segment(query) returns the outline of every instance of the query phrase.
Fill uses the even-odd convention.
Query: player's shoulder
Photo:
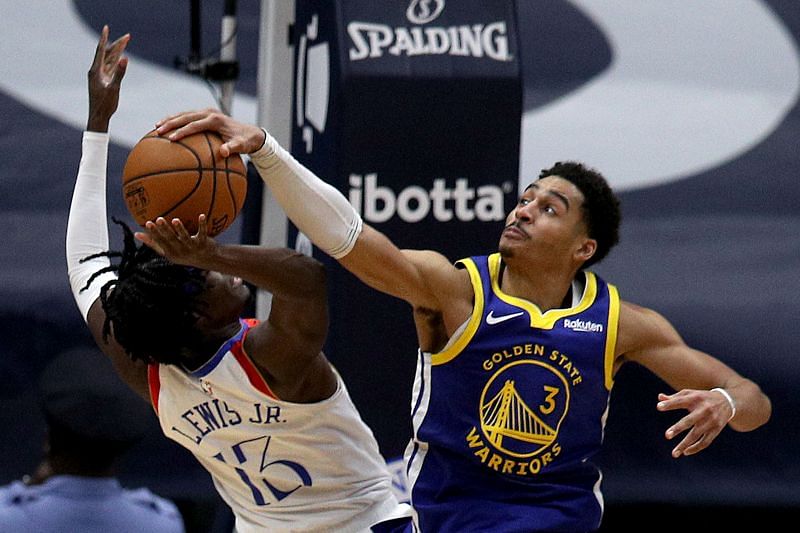
[[[427,249],[403,249],[402,252],[408,259],[418,264],[425,264],[442,268],[455,268],[453,264],[445,255],[438,251]]]
[[[446,283],[466,277],[460,267],[440,252],[432,250],[425,250],[403,249],[402,253],[428,281],[434,284]]]
[[[619,305],[620,303],[620,310],[621,320],[623,316],[629,321],[652,320],[662,316],[656,311],[648,307],[626,300],[620,298]]]
[[[658,318],[660,315],[652,309],[626,300],[620,299],[619,304],[619,328],[620,334],[624,336],[626,332],[635,337],[644,328],[651,324],[653,320]]]
[[[620,304],[617,339],[617,353],[626,353],[650,346],[671,344],[680,341],[680,337],[670,322],[660,313],[654,309],[620,299]]]

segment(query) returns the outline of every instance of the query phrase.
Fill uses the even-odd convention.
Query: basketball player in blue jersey
[[[591,462],[600,449],[614,375],[622,364],[633,361],[647,367],[678,392],[659,395],[655,407],[660,411],[682,410],[686,413],[666,431],[666,439],[677,439],[672,456],[694,455],[709,446],[726,425],[738,431],[752,431],[768,421],[772,405],[757,385],[709,354],[688,347],[670,323],[659,313],[619,299],[616,288],[586,269],[604,257],[618,240],[619,204],[602,175],[577,163],[558,163],[525,189],[501,232],[497,254],[462,259],[454,265],[434,250],[399,250],[386,236],[364,223],[345,197],[292,158],[265,130],[236,121],[213,110],[184,112],[158,122],[159,133],[174,139],[202,130],[219,131],[225,140],[221,153],[249,153],[261,176],[289,217],[316,245],[373,288],[407,301],[413,308],[420,348],[412,412],[414,432],[406,456],[416,527],[423,532],[584,532],[598,529],[603,512],[599,469]]]
[[[338,373],[321,352],[328,326],[327,293],[324,270],[320,262],[287,249],[218,244],[207,235],[205,216],[199,216],[199,232],[191,237],[179,220],[147,222],[147,230],[135,234],[123,224],[125,239],[122,253],[109,253],[105,192],[109,121],[116,108],[127,61],[123,54],[130,37],[126,35],[108,45],[108,27],[104,27],[89,74],[89,119],[68,221],[66,251],[70,282],[76,302],[98,345],[112,360],[121,377],[154,407],[164,434],[187,448],[209,472],[219,493],[234,513],[237,533],[272,531],[347,532],[388,531],[400,522],[409,523],[410,506],[399,503],[391,489],[391,478],[371,430],[363,423]],[[243,279],[273,294],[271,313],[266,321],[239,319],[251,295]],[[137,246],[135,237],[147,244]]]

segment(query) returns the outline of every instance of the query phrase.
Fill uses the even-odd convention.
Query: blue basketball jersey
[[[591,460],[601,448],[611,386],[619,304],[616,288],[587,271],[582,297],[569,308],[542,312],[532,302],[505,294],[499,288],[502,261],[499,254],[463,259],[456,264],[468,270],[475,296],[472,315],[443,351],[433,354],[420,352],[412,404],[413,437],[406,452],[407,469],[418,527],[424,532],[473,531],[489,532],[588,531],[598,528],[602,514],[601,473]]]

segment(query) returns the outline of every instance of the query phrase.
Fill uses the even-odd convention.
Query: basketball
[[[245,200],[247,188],[246,168],[241,157],[237,153],[225,158],[220,155],[219,148],[223,142],[218,133],[206,131],[191,135],[176,141],[160,136],[153,130],[140,139],[130,152],[123,169],[122,188],[126,207],[140,227],[147,221],[162,217],[168,220],[179,218],[191,235],[197,232],[198,215],[206,214],[208,233],[211,237],[217,235],[231,225],[242,209]]]

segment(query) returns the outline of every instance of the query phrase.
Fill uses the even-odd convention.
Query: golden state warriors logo
[[[493,371],[482,391],[478,408],[480,428],[473,427],[466,436],[466,443],[471,452],[487,467],[504,474],[527,476],[537,474],[549,464],[555,462],[562,450],[558,440],[559,429],[569,410],[571,388],[581,382],[578,372],[563,354],[556,351],[546,352],[541,345],[536,345],[529,350],[529,344],[504,352],[511,358],[516,358],[525,353],[533,355],[532,359],[524,358],[502,365],[492,364],[484,365],[484,369]]]
[[[537,361],[519,361],[507,365],[499,370],[488,382],[484,388],[481,399],[480,412],[481,428],[483,433],[496,449],[513,456],[524,458],[533,456],[553,443],[557,435],[558,427],[567,410],[569,391],[566,381],[560,373],[543,362]],[[542,385],[535,387],[518,387],[517,384],[536,383]]]

